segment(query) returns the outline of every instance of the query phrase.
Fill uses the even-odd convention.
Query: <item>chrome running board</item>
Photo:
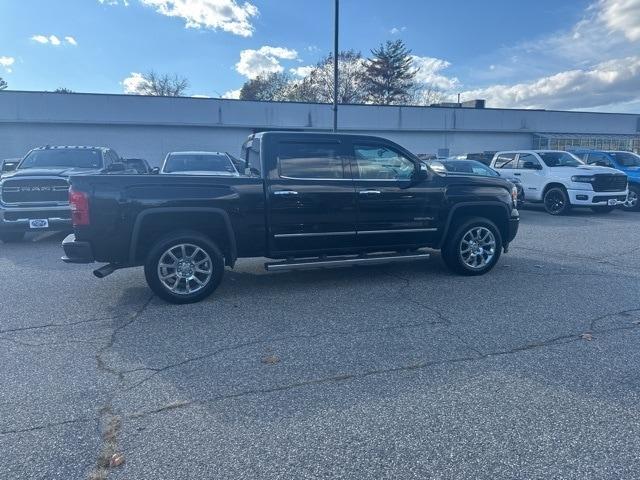
[[[268,271],[277,271],[294,270],[327,267],[351,265],[370,265],[420,260],[429,259],[430,253],[413,253],[405,254],[399,253],[397,254],[386,254],[350,256],[344,256],[313,258],[297,259],[287,260],[280,262],[265,263],[265,269]]]

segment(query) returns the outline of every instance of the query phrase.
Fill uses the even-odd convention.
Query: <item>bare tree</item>
[[[136,89],[136,93],[140,95],[163,96],[168,96],[175,97],[184,95],[189,87],[189,82],[186,78],[181,77],[176,74],[171,75],[167,74],[158,74],[154,70],[142,75],[143,81],[139,83]]]
[[[70,89],[64,87],[60,87],[56,89],[55,88],[54,93],[56,93],[71,94],[76,93]]]
[[[323,103],[333,103],[334,80],[333,71],[333,55],[331,54],[320,60],[306,77],[293,83],[289,93],[289,99],[297,101],[305,101]],[[360,53],[353,50],[339,52],[338,63],[339,67],[338,100],[340,104],[356,104],[365,102],[364,80],[366,69],[365,62]]]
[[[261,75],[245,82],[241,89],[239,98],[242,100],[265,101],[282,101],[287,100],[288,91],[291,83],[291,79],[286,73],[272,73]]]
[[[2,78],[0,76],[0,90],[3,90],[7,88],[8,86],[7,82]]]
[[[446,94],[441,90],[431,84],[416,84],[408,93],[408,98],[407,105],[426,106],[442,102],[446,99]]]

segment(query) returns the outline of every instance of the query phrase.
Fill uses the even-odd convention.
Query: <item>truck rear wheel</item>
[[[503,246],[500,232],[496,225],[488,219],[480,217],[475,217],[462,220],[455,229],[453,235],[449,236],[441,252],[444,261],[448,268],[457,273],[469,276],[481,275],[491,270],[496,264],[500,257]]]
[[[197,232],[184,231],[173,233],[163,237],[154,244],[149,253],[144,267],[147,283],[156,295],[169,302],[179,304],[194,303],[202,300],[214,292],[220,283],[224,272],[224,259],[218,247],[207,237]]]

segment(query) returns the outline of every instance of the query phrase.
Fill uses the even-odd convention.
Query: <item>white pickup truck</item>
[[[500,172],[502,176],[519,178],[523,186],[525,202],[543,203],[547,212],[553,215],[561,215],[573,207],[588,207],[598,213],[608,213],[617,206],[623,204],[628,193],[627,176],[618,170],[605,167],[587,165],[571,153],[563,151],[543,150],[517,150],[496,152],[490,166]]]

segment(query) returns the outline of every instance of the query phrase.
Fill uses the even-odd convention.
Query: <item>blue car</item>
[[[629,184],[628,185],[629,191],[627,199],[622,207],[626,210],[635,211],[640,211],[639,194],[640,196],[640,155],[631,152],[623,151],[614,151],[588,150],[575,150],[571,152],[588,164],[603,166],[614,168],[623,172],[627,175]]]

